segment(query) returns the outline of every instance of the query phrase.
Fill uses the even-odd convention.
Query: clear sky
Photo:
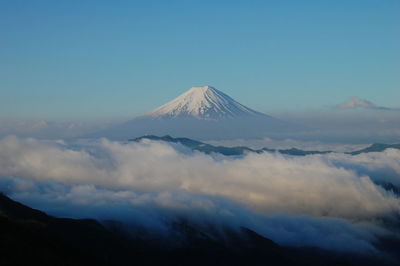
[[[29,117],[56,118],[136,116],[166,102],[194,85],[212,85],[252,108],[265,112],[272,112],[321,108],[342,102],[353,96],[358,96],[382,106],[400,107],[400,1],[371,0],[319,1],[172,1],[83,1],[39,1],[0,0],[0,116],[12,118]]]

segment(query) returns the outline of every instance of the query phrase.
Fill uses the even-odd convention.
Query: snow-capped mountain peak
[[[230,118],[250,116],[257,116],[264,115],[239,103],[227,95],[211,86],[199,86],[197,87],[193,87],[173,100],[155,109],[148,114],[153,117],[194,117],[198,119],[213,120],[224,118]]]
[[[230,139],[247,138],[260,138],[277,136],[281,137],[284,132],[296,132],[302,128],[291,123],[283,121],[259,112],[253,110],[241,104],[222,92],[210,86],[200,86],[191,88],[173,100],[163,105],[148,113],[134,118],[119,125],[112,127],[93,135],[97,137],[105,137],[120,140],[124,140],[145,135],[155,135],[162,136],[166,135],[179,136],[204,140]]]

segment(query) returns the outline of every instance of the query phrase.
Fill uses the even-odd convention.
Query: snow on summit
[[[252,116],[262,116],[264,115],[247,107],[239,103],[227,95],[211,86],[196,86],[198,87],[193,87],[173,100],[157,108],[149,113],[148,115],[154,117],[193,117],[206,120],[217,120],[223,118],[230,118]]]
[[[251,109],[241,104],[222,92],[210,86],[199,86],[191,88],[173,100],[161,106],[146,114],[137,117],[99,132],[92,134],[92,137],[106,137],[111,139],[122,140],[130,139],[140,137],[144,135],[153,135],[162,136],[167,135],[192,138],[201,140],[261,138],[277,136],[281,137],[283,132],[297,132],[300,127],[275,118]]]

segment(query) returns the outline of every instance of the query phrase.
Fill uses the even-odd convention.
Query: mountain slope
[[[239,231],[218,227],[205,232],[185,221],[178,222],[172,227],[182,238],[182,245],[175,247],[169,247],[162,243],[150,243],[122,232],[115,228],[109,229],[94,220],[81,220],[56,218],[16,202],[0,193],[0,246],[1,250],[0,265],[112,265],[117,266],[140,265],[228,265],[232,266],[247,265],[306,265],[310,266],[325,265],[392,265],[398,265],[396,261],[374,256],[353,254],[344,254],[326,251],[316,248],[289,248],[280,246],[248,229],[243,228]],[[389,239],[383,246],[395,256],[399,251],[399,242]],[[216,239],[218,231],[224,238]]]
[[[203,119],[207,120],[211,119],[218,120],[222,118],[231,118],[251,116],[262,116],[264,115],[249,108],[241,104],[222,92],[210,86],[202,86],[198,87],[193,87],[173,100],[157,108],[149,113],[148,115],[154,117],[194,117],[198,119]]]
[[[135,118],[131,120],[103,131],[87,136],[88,137],[105,137],[118,140],[124,140],[145,135],[179,135],[203,140],[210,139],[262,138],[265,137],[282,137],[285,132],[289,133],[298,132],[305,129],[302,127],[258,112],[241,104],[222,92],[210,86],[205,86],[201,87],[193,87],[175,99],[144,115]]]
[[[174,248],[166,246],[165,243],[156,243],[149,242],[129,235],[115,228],[111,230],[93,220],[62,219],[53,217],[14,201],[0,193],[0,247],[2,252],[0,258],[0,265],[115,265],[219,265],[260,265],[267,259],[275,265],[293,265],[294,261],[290,255],[291,251],[279,246],[270,240],[261,236],[250,230],[245,228],[240,232],[228,229],[222,234],[224,238],[219,240],[210,232],[203,232],[186,221],[177,222],[173,227],[182,237],[183,245]],[[218,228],[215,232],[224,230]]]

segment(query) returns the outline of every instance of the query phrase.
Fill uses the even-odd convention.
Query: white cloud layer
[[[181,146],[157,142],[127,143],[112,142],[105,139],[77,145],[60,142],[45,142],[32,139],[21,139],[11,136],[0,140],[0,189],[16,198],[54,214],[73,217],[90,217],[102,219],[119,219],[139,223],[161,232],[167,230],[164,221],[180,215],[198,222],[204,221],[233,226],[246,226],[282,244],[297,245],[315,245],[327,248],[351,251],[373,251],[372,243],[374,236],[389,233],[377,220],[388,220],[395,221],[400,213],[400,199],[394,193],[383,189],[375,182],[388,182],[400,186],[400,151],[396,150],[352,156],[338,153],[300,157],[283,156],[278,154],[251,154],[238,158],[210,155],[190,151]]]

